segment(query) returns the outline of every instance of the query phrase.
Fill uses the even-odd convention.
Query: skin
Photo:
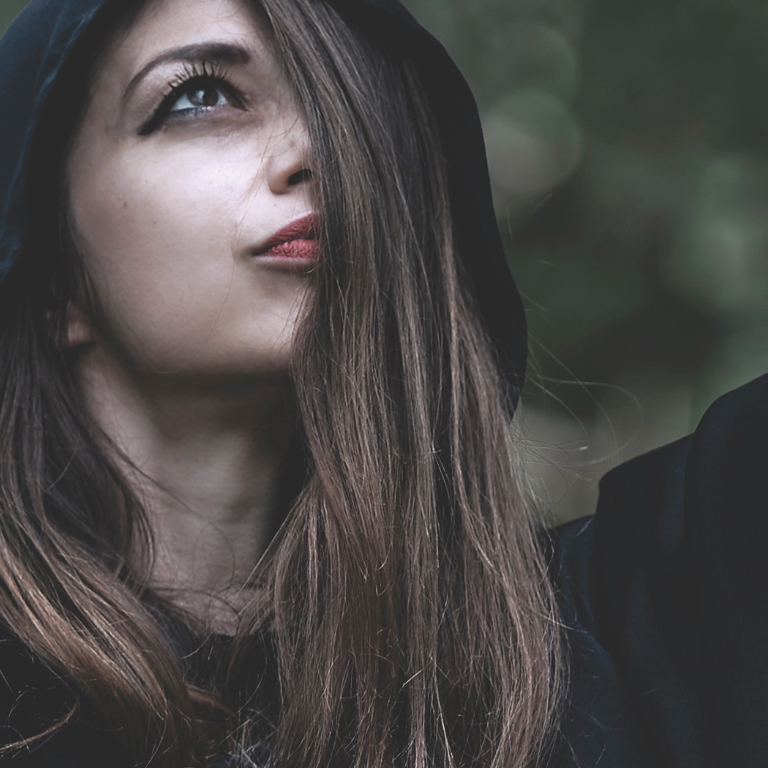
[[[277,478],[294,425],[288,374],[294,332],[311,292],[311,274],[255,255],[275,231],[314,211],[308,135],[300,107],[274,55],[264,23],[246,0],[153,0],[104,52],[68,162],[70,201],[76,239],[100,309],[98,324],[76,305],[70,306],[67,345],[76,351],[82,385],[93,416],[126,458],[125,470],[147,507],[158,549],[152,578],[156,587],[175,590],[181,603],[225,632],[244,597],[238,589],[267,546]],[[147,132],[159,105],[188,70],[210,74],[213,66],[173,61],[160,64],[128,88],[149,62],[170,50],[219,42],[243,50],[236,61],[215,64],[216,75],[226,75],[228,87],[209,82],[177,91],[166,106],[167,119]]]

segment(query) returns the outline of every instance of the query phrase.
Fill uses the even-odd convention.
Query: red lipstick
[[[294,262],[300,262],[306,264],[317,260],[317,248],[318,216],[311,214],[291,223],[277,232],[263,244],[255,254],[258,257]]]

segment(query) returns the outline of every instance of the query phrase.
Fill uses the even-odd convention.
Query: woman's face
[[[312,181],[308,166],[308,134],[298,102],[272,51],[268,30],[248,0],[151,0],[126,32],[112,42],[103,58],[86,112],[69,157],[70,202],[77,243],[103,313],[108,333],[95,332],[94,339],[117,347],[121,358],[139,372],[190,376],[263,376],[286,371],[294,328],[309,290],[314,244],[305,242],[265,257],[261,252],[277,231],[313,213]]]

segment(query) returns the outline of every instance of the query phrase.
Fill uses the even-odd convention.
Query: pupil
[[[197,90],[191,95],[191,101],[194,106],[208,107],[217,106],[219,99],[219,94],[217,89],[210,87]]]

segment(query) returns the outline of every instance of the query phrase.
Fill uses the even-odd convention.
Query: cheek
[[[217,371],[246,360],[286,355],[302,296],[295,276],[258,275],[243,254],[242,230],[256,209],[258,173],[218,156],[216,164],[209,161],[210,148],[205,152],[186,147],[184,152],[164,152],[161,157],[130,154],[99,165],[72,179],[72,209],[85,265],[92,278],[113,337],[142,359],[142,365],[157,370],[209,364]]]
[[[210,281],[213,262],[220,264],[229,257],[234,230],[224,218],[218,206],[220,199],[200,177],[190,179],[172,166],[148,168],[142,160],[105,167],[79,185],[72,199],[72,208],[85,264],[109,315],[117,317],[137,331],[143,324],[142,319],[167,322],[185,308],[192,317],[203,309],[198,303],[204,297],[195,294],[195,286]]]
[[[73,185],[72,209],[89,268],[113,281],[128,279],[139,281],[143,288],[152,288],[152,276],[169,270],[172,275],[184,275],[193,264],[203,269],[211,257],[220,258],[224,249],[230,250],[237,232],[236,211],[240,209],[235,191],[240,182],[230,174],[209,172],[204,166],[191,171],[192,162],[173,161],[172,156],[159,163],[140,154],[106,163]]]

